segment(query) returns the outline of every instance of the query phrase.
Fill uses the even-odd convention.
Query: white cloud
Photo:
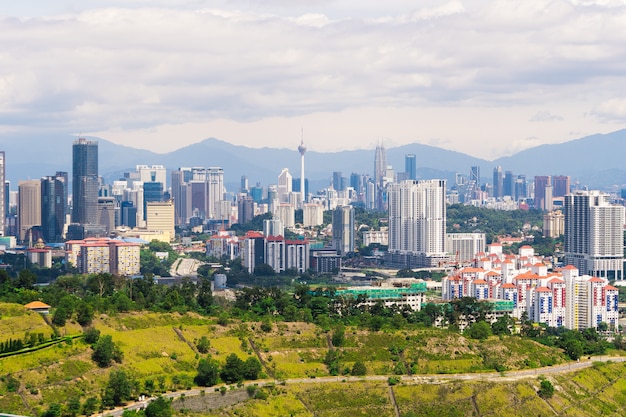
[[[396,0],[385,1],[194,1],[183,4],[172,1],[100,1],[75,3],[63,2],[33,10],[13,5],[0,20],[0,131],[51,129],[111,134],[117,141],[138,145],[142,136],[150,146],[166,148],[170,145],[159,132],[180,137],[178,146],[210,136],[253,145],[260,139],[284,144],[294,125],[328,123],[318,135],[320,149],[362,147],[364,134],[372,144],[382,136],[400,144],[416,140],[462,150],[477,155],[500,156],[534,143],[572,139],[570,131],[593,133],[612,130],[626,118],[625,106],[616,97],[626,96],[626,7],[623,2],[606,2],[485,0],[412,2]],[[343,132],[340,141],[332,132]]]

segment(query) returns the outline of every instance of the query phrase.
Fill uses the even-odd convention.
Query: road
[[[626,362],[626,357],[602,356],[595,356],[581,361],[546,367],[517,371],[482,373],[436,374],[424,374],[400,377],[403,384],[441,383],[451,381],[512,381],[544,375],[566,373],[590,367],[596,362]],[[395,375],[371,375],[362,377],[344,376],[336,376],[309,378],[295,378],[278,381],[274,380],[260,380],[246,382],[244,386],[256,384],[260,386],[279,383],[292,384],[308,384],[338,382],[381,381],[387,381],[390,376],[399,377]],[[133,403],[104,412],[101,416],[117,417],[121,416],[124,410],[133,410],[143,408],[154,398],[150,398],[143,401]],[[194,396],[206,391],[206,387],[163,394],[167,398],[177,398],[184,395],[186,397]]]

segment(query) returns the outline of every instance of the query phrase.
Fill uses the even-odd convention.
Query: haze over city
[[[309,150],[324,151],[370,148],[382,141],[389,147],[418,142],[492,159],[545,143],[559,143],[595,133],[605,133],[623,128],[626,115],[623,46],[626,35],[626,6],[624,1],[433,1],[421,2],[395,1],[191,1],[101,1],[22,2],[3,5],[0,28],[3,34],[0,69],[0,137],[8,138],[23,135],[43,137],[60,133],[95,136],[130,146],[164,153],[212,136],[239,145],[295,148],[299,142],[302,127]]]

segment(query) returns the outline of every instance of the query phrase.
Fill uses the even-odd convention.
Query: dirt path
[[[442,374],[401,376],[402,383],[413,384],[444,383],[450,381],[513,381],[545,375],[571,372],[590,367],[596,362],[626,362],[626,357],[597,356],[587,360],[548,367],[502,373],[493,372],[489,373],[457,374]],[[292,378],[279,382],[287,384],[315,384],[337,382],[388,381],[389,375],[369,375],[371,376],[356,377],[346,376],[307,378]],[[146,401],[133,403],[124,407],[102,413],[102,417],[117,417],[122,415],[123,411],[127,409],[132,410],[145,407],[152,399]],[[188,397],[198,395],[208,388],[198,388],[165,394],[165,397],[174,399],[183,396]],[[274,384],[279,381],[273,380],[260,380],[247,382],[244,386],[257,384],[261,386],[268,384]],[[257,350],[254,344],[253,349]]]

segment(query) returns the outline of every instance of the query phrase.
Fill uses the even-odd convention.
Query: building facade
[[[574,266],[583,274],[614,280],[623,280],[623,264],[624,260],[623,231],[625,216],[625,210],[623,206],[612,205],[608,194],[594,190],[592,191],[579,191],[565,196],[564,215],[565,230],[564,237],[565,264]]]

